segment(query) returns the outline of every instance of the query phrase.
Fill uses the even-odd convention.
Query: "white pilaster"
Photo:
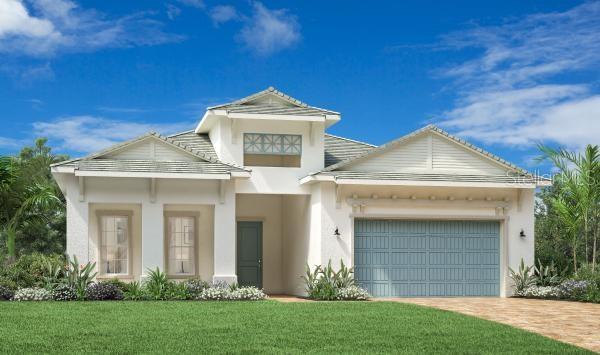
[[[233,283],[237,282],[236,267],[236,225],[235,192],[231,182],[223,182],[224,188],[223,203],[215,204],[214,219],[214,270],[213,281],[224,281],[228,283]]]
[[[154,270],[158,267],[161,271],[165,271],[164,262],[164,239],[163,241],[164,222],[163,209],[162,204],[144,202],[142,206],[142,275],[147,275],[149,269]]]

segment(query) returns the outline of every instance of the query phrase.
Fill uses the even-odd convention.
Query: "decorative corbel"
[[[78,184],[79,198],[79,202],[84,202],[85,200],[85,181],[83,176],[79,176],[78,179]]]
[[[155,203],[156,201],[156,180],[155,178],[151,178],[150,181],[149,189],[150,203]]]
[[[223,180],[219,180],[219,202],[220,204],[224,204],[225,202],[225,191],[226,193],[225,181]]]

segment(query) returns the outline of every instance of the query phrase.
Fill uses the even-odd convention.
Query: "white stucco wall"
[[[236,119],[235,128],[235,139],[232,140],[232,119],[222,117],[214,126],[209,133],[218,156],[223,161],[243,165],[243,133],[252,133],[296,134],[302,136],[302,147],[301,166],[297,168],[283,167],[249,167],[252,171],[252,176],[248,179],[241,179],[236,181],[236,192],[242,193],[293,194],[309,194],[310,188],[298,184],[298,180],[312,172],[321,170],[324,166],[324,127],[323,123],[314,122],[312,126],[313,139],[311,145],[310,133],[311,125],[307,122],[302,122],[271,120]]]
[[[316,245],[310,237],[310,232],[312,223],[311,218],[311,197],[307,195],[286,195],[282,197],[283,229],[283,253],[282,261],[284,289],[286,293],[294,295],[305,295],[305,287],[303,282],[300,277],[305,274],[305,266],[308,262],[310,266],[314,264],[309,260],[315,260],[318,256],[320,251],[317,247],[320,243]]]
[[[232,182],[226,182],[224,202],[220,203],[218,182],[207,180],[175,180],[167,179],[157,180],[155,203],[150,202],[150,179],[120,178],[93,178],[89,177],[85,179],[85,202],[79,202],[78,179],[71,175],[66,177],[67,221],[67,254],[77,255],[81,262],[88,262],[96,254],[91,251],[94,247],[90,242],[89,204],[140,204],[142,213],[141,220],[142,237],[141,250],[141,265],[142,275],[148,268],[153,269],[157,267],[164,270],[164,217],[163,213],[165,205],[202,205],[213,206],[213,248],[211,252],[214,257],[211,275],[214,279],[236,282],[235,269],[235,193]],[[207,271],[202,271],[204,276],[208,275]]]

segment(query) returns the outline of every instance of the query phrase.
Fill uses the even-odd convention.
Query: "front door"
[[[239,221],[237,224],[237,268],[238,284],[241,286],[255,286],[262,289],[262,222]]]

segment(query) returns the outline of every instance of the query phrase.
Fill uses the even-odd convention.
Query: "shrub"
[[[21,256],[17,261],[4,267],[0,268],[0,278],[10,280],[16,284],[19,288],[30,288],[44,285],[44,277],[48,264],[59,269],[64,264],[64,260],[62,256],[54,254],[50,255],[46,255],[39,253],[33,253],[31,254]]]
[[[205,289],[209,288],[210,284],[207,282],[197,278],[195,279],[189,279],[184,282],[184,284],[191,298],[195,298],[196,297]]]
[[[231,291],[228,299],[233,300],[251,300],[249,301],[263,300],[267,298],[266,294],[262,290],[257,288],[253,286],[247,286],[243,287],[239,287],[232,291]]]
[[[523,258],[521,260],[518,271],[516,273],[511,267],[509,270],[510,278],[513,280],[515,289],[515,296],[524,296],[525,290],[532,286],[535,286],[537,278],[534,274],[532,266],[525,266]]]
[[[118,288],[124,293],[128,286],[128,283],[120,280],[116,278],[112,278],[104,281],[102,282],[106,283],[109,283],[114,285]]]
[[[575,275],[573,275],[573,279],[578,280],[583,280],[588,281],[595,284],[600,289],[600,265],[597,265],[595,270],[592,270],[592,266],[589,264],[585,264],[580,267]]]
[[[55,287],[52,292],[52,296],[53,300],[58,301],[70,301],[77,300],[78,297],[77,292],[73,287],[65,284]]]
[[[195,299],[202,300],[213,300],[217,301],[224,300],[228,300],[230,297],[230,291],[229,287],[224,287],[219,286],[215,287],[210,287],[202,291]]]
[[[310,298],[320,300],[338,300],[347,298],[340,298],[339,292],[343,289],[347,289],[346,291],[358,292],[356,284],[353,275],[353,269],[346,267],[342,260],[340,263],[340,269],[336,272],[329,261],[328,265],[324,267],[317,265],[313,272],[306,264],[305,275],[301,277],[305,283],[306,291]]]
[[[0,301],[7,301],[12,299],[14,295],[14,294],[13,290],[7,287],[0,285]]]
[[[560,284],[557,288],[559,297],[565,299],[574,299],[576,300],[581,299],[588,289],[590,282],[581,280],[582,281],[572,280],[566,280]]]
[[[144,300],[148,298],[146,293],[141,283],[137,281],[135,281],[125,284],[123,291],[124,297],[124,299],[128,300],[132,300],[136,301],[140,300]]]
[[[166,286],[164,293],[164,300],[187,300],[192,298],[191,294],[189,293],[186,285],[182,282],[175,282],[169,281]]]
[[[114,283],[108,282],[96,282],[98,283],[93,283],[87,287],[86,292],[86,298],[93,301],[114,300],[123,300],[123,293]]]
[[[16,282],[15,282],[9,278],[8,278],[4,276],[0,276],[0,286],[1,286],[14,291],[15,290],[19,288]]]
[[[536,277],[536,282],[538,286],[555,286],[561,283],[561,278],[558,271],[555,266],[553,262],[549,265],[544,266],[539,258],[538,260],[538,265],[534,267],[534,273]]]
[[[560,297],[560,292],[557,286],[542,286],[532,285],[526,289],[522,292],[522,296],[527,297],[534,298],[538,298],[551,299]]]
[[[370,296],[366,290],[358,286],[347,286],[349,287],[340,288],[337,293],[337,299],[342,300],[367,300]]]
[[[13,300],[16,301],[46,301],[52,299],[52,295],[48,290],[41,288],[21,288],[14,293]]]
[[[166,291],[169,286],[169,282],[165,273],[160,271],[160,270],[157,266],[156,270],[148,270],[148,277],[145,282],[144,286],[149,296],[153,299],[158,300],[162,300],[166,299]]]
[[[67,263],[65,271],[65,280],[67,284],[75,289],[79,299],[84,299],[86,296],[88,286],[89,286],[98,273],[93,271],[95,269],[96,263],[79,264],[79,261],[75,255],[72,260],[67,256]]]

